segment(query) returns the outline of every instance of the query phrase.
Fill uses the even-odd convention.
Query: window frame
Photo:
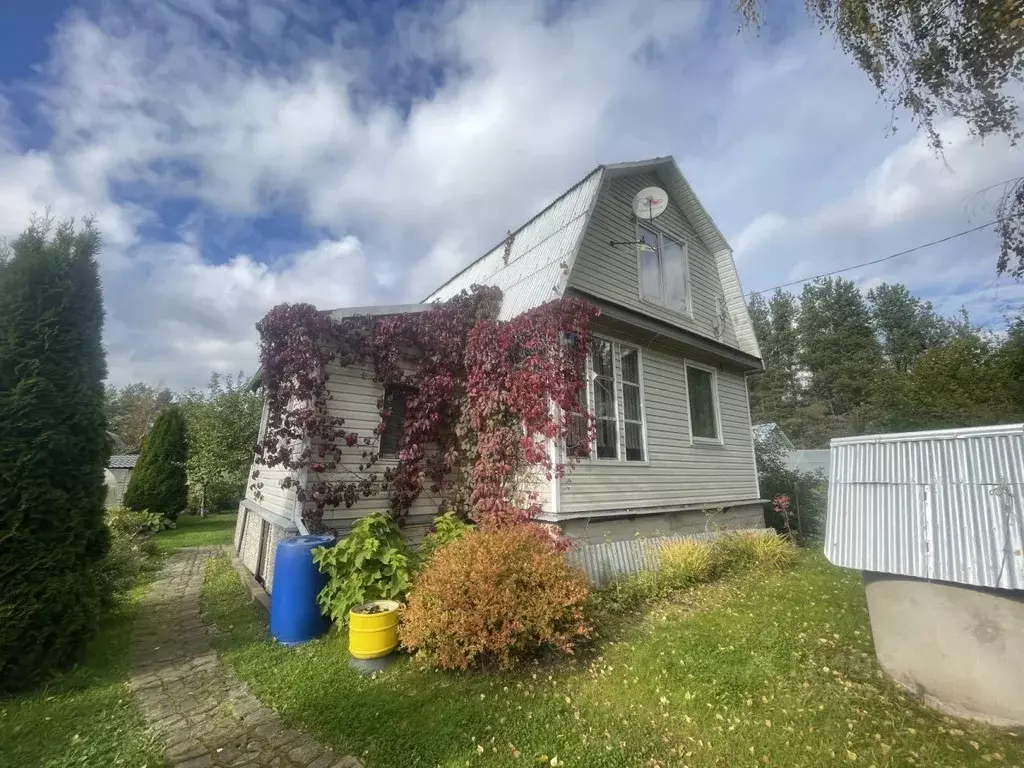
[[[642,303],[658,307],[677,315],[693,320],[693,308],[689,261],[689,246],[686,239],[669,234],[653,223],[635,219],[636,251],[637,287],[638,300]],[[680,246],[683,253],[683,274],[686,306],[682,309],[673,308],[667,300],[667,294],[664,276],[665,272],[662,260],[663,246],[666,239]],[[643,250],[640,246],[641,240],[641,230],[646,230],[658,236],[659,285],[660,293],[658,301],[644,296],[642,277],[642,264]]]
[[[684,359],[684,388],[687,404],[688,428],[691,445],[703,444],[708,445],[724,445],[717,368],[691,360]],[[713,438],[694,435],[693,427],[692,404],[689,391],[689,368],[693,368],[711,374],[712,405],[715,418],[717,437]]]
[[[643,347],[621,341],[596,333],[591,338],[611,345],[612,351],[614,400],[616,431],[616,458],[597,457],[597,438],[592,439],[589,456],[578,457],[578,461],[591,462],[589,461],[627,464],[634,466],[649,466],[650,460],[644,379]],[[621,355],[623,349],[637,352],[641,424],[644,458],[640,460],[630,460],[626,458],[625,407],[621,362]],[[588,352],[586,362],[586,390],[588,412],[595,415],[594,381],[595,377],[590,350]]]
[[[400,449],[398,445],[404,434],[404,423],[406,404],[403,408],[403,419],[402,430],[398,437],[394,452],[384,453],[384,434],[377,435],[376,453],[378,460],[387,461],[400,461],[399,457]],[[414,388],[407,386],[400,386],[395,388],[398,391],[403,393],[406,399],[415,392]],[[386,387],[382,391],[381,397],[386,398],[387,394]]]

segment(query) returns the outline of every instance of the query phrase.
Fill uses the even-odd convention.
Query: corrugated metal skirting
[[[598,587],[606,585],[626,576],[657,568],[659,560],[659,552],[662,545],[668,542],[693,539],[710,541],[719,536],[720,532],[703,532],[695,534],[662,536],[649,538],[638,538],[627,540],[584,545],[569,551],[566,556],[572,564],[583,569],[591,583]],[[760,534],[775,533],[768,529],[753,529],[731,530],[726,533],[747,533],[751,532]]]
[[[825,549],[829,561],[844,567],[994,588],[1024,590],[1024,424],[979,428],[833,439]]]

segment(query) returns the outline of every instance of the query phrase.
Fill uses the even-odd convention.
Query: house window
[[[407,399],[411,393],[408,388],[396,388],[385,392],[385,406],[389,407],[390,413],[384,420],[385,431],[380,437],[380,446],[379,453],[381,457],[388,458],[398,457],[399,444],[404,431],[404,424],[406,411]]]
[[[589,386],[581,395],[581,407],[585,407],[588,396],[595,419],[596,436],[589,455],[602,459],[623,459],[627,461],[646,461],[646,452],[640,353],[638,349],[599,338],[593,338],[589,358]],[[589,454],[573,453],[573,446],[580,442],[578,435],[586,434],[587,418],[570,415],[567,448],[571,454],[584,457]]]
[[[689,314],[689,296],[687,254],[686,246],[667,237],[661,232],[638,225],[640,298],[644,301],[657,304],[677,312]]]
[[[593,390],[594,412],[596,419],[596,454],[598,458],[611,459],[618,459],[618,434],[614,355],[613,343],[599,339],[593,339],[590,358],[592,371],[591,377]]]
[[[721,442],[720,423],[716,371],[712,368],[692,363],[686,363],[686,372],[691,438],[694,442]]]
[[[644,433],[639,354],[638,349],[628,349],[621,352],[621,377],[625,447],[625,457],[627,461],[645,461]]]

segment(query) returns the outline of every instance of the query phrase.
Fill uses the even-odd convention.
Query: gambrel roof
[[[640,161],[598,166],[521,227],[425,298],[424,303],[447,299],[475,284],[493,285],[502,289],[504,297],[499,319],[509,319],[544,303],[562,297],[579,248],[605,180],[633,174],[654,173],[695,230],[715,260],[728,311],[740,350],[757,358],[761,355],[745,303],[731,248],[695,194],[673,158],[669,156]]]

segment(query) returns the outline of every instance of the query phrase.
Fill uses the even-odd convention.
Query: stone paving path
[[[274,711],[262,705],[218,659],[200,615],[200,594],[206,560],[219,551],[217,547],[183,549],[169,558],[150,592],[144,600],[132,644],[133,677],[129,683],[149,723],[166,745],[165,757],[169,765],[184,768],[363,768],[359,759],[337,755],[307,735],[284,726]]]

